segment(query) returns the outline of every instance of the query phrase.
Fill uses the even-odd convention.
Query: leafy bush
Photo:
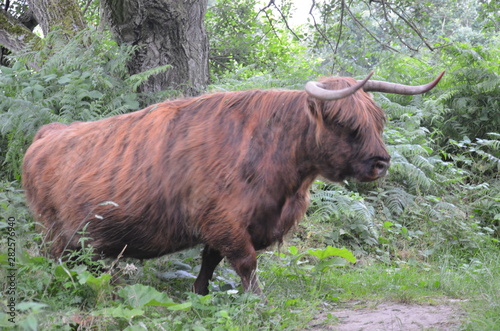
[[[425,255],[443,245],[453,244],[468,249],[473,248],[484,239],[484,230],[476,220],[469,217],[470,211],[464,204],[459,194],[469,175],[469,171],[460,164],[443,160],[442,151],[431,134],[431,130],[423,126],[429,113],[429,107],[435,103],[419,98],[414,98],[413,103],[404,107],[408,111],[401,113],[401,105],[394,106],[391,102],[380,102],[386,110],[391,119],[385,134],[386,142],[393,158],[390,173],[385,183],[384,191],[379,194],[382,199],[375,199],[382,202],[387,209],[382,208],[385,221],[400,224],[413,233],[413,240],[418,236],[422,243],[427,243],[419,249]]]
[[[446,139],[460,140],[465,136],[472,138],[486,138],[487,132],[496,132],[500,126],[500,117],[498,113],[500,106],[500,101],[498,97],[500,93],[500,74],[498,70],[498,63],[500,63],[500,53],[497,42],[489,45],[473,47],[463,44],[457,44],[447,48],[443,51],[443,55],[450,63],[451,69],[447,76],[442,88],[446,88],[446,92],[441,95],[437,101],[443,104],[443,108],[435,107],[433,114],[429,119],[434,127],[440,130],[445,144]]]
[[[492,132],[485,134],[492,139],[477,139],[473,142],[465,136],[462,141],[449,140],[455,151],[454,153],[448,153],[442,152],[447,159],[451,160],[458,166],[465,170],[467,174],[467,182],[461,186],[462,190],[457,194],[462,196],[462,199],[471,203],[469,205],[471,217],[475,217],[485,232],[492,235],[496,238],[500,238],[500,147],[500,134]]]
[[[345,244],[351,240],[351,246],[358,249],[364,245],[372,246],[378,244],[378,230],[375,224],[375,209],[357,193],[348,191],[340,186],[333,184],[327,184],[318,180],[313,185],[311,197],[311,204],[306,216],[306,221],[316,223],[329,223],[329,227],[334,231],[328,232],[323,231],[320,240],[329,245]]]

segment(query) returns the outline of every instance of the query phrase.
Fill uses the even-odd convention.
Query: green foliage
[[[399,1],[395,4],[384,1],[327,1],[315,3],[314,19],[309,19],[307,43],[311,51],[323,58],[323,69],[325,73],[346,72],[352,74],[369,70],[378,65],[387,54],[402,54],[413,57],[417,62],[428,56],[428,52],[439,52],[443,49],[446,50],[451,43],[460,42],[475,46],[487,44],[491,38],[497,38],[499,25],[498,6],[491,1],[470,0],[462,1],[436,0],[438,1]]]
[[[69,123],[75,121],[88,121],[123,113],[138,109],[141,98],[136,91],[139,84],[149,77],[150,72],[129,76],[126,67],[126,61],[135,48],[127,46],[119,46],[110,40],[108,35],[96,31],[85,30],[68,42],[64,42],[58,38],[57,32],[50,34],[42,41],[42,45],[33,45],[32,49],[12,57],[13,67],[0,67],[0,126],[2,157],[1,161],[5,166],[2,175],[18,179],[22,156],[35,133],[42,125],[52,122]],[[161,70],[166,68],[160,68],[153,71]]]
[[[311,203],[306,216],[306,220],[310,222],[328,223],[333,231],[329,232],[321,231],[324,242],[329,245],[342,244],[346,243],[343,239],[349,238],[360,245],[373,245],[377,244],[378,233],[375,223],[375,210],[359,194],[348,191],[337,185],[326,184],[320,181],[316,181],[313,186],[311,197]],[[314,231],[314,229],[310,229],[307,231]]]
[[[486,134],[490,132],[497,132],[500,125],[500,118],[499,114],[500,102],[498,96],[500,92],[500,73],[498,64],[500,63],[500,53],[499,48],[500,40],[494,38],[489,44],[474,47],[464,44],[456,44],[443,50],[444,61],[451,67],[441,87],[447,90],[435,101],[438,105],[429,109],[431,113],[429,117],[433,127],[437,129],[442,137],[440,144],[445,144],[447,139],[461,140],[465,136],[473,138],[487,138]]]
[[[101,21],[99,14],[100,10],[100,1],[98,0],[78,0],[78,4],[82,11],[84,18],[88,25],[89,26],[98,27]]]
[[[205,21],[210,42],[210,62],[212,81],[216,81],[228,79],[230,84],[236,80],[241,82],[256,76],[266,76],[263,80],[279,78],[281,85],[284,80],[291,79],[297,81],[300,77],[304,78],[313,73],[313,69],[316,63],[307,58],[305,47],[300,44],[298,38],[301,32],[291,32],[276,13],[269,8],[261,12],[256,12],[257,0],[239,0],[235,1],[223,0],[217,0],[213,6],[209,7]],[[300,68],[299,72],[295,68]]]
[[[462,185],[463,190],[460,194],[463,198],[470,202],[471,213],[478,223],[480,224],[483,231],[492,235],[496,238],[500,238],[500,189],[499,185],[500,175],[500,134],[496,133],[490,133],[486,134],[493,139],[476,139],[475,143],[466,137],[458,142],[452,139],[449,140],[450,144],[456,148],[454,153],[449,153],[442,152],[446,158],[453,161],[454,163],[467,171],[467,184]]]
[[[401,111],[401,105],[397,105],[395,114],[392,110],[393,103],[388,101],[380,102],[391,118],[385,136],[389,151],[392,156],[390,174],[385,182],[384,189],[377,192],[376,196],[369,198],[372,203],[380,204],[377,209],[383,212],[378,214],[385,222],[389,222],[395,226],[386,227],[382,232],[383,244],[396,244],[397,249],[408,249],[409,245],[415,245],[420,250],[419,254],[424,257],[443,246],[451,244],[470,249],[486,238],[484,229],[477,220],[469,217],[470,210],[456,193],[460,190],[469,174],[468,169],[442,159],[442,153],[430,134],[431,130],[422,126],[428,114],[429,103],[420,99],[414,99],[412,104],[406,106],[406,114]],[[393,232],[398,226],[401,231],[397,240]]]

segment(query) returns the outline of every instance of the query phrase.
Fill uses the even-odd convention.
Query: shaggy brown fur
[[[205,244],[201,271],[194,285],[197,293],[206,294],[214,269],[224,256],[228,259],[241,278],[244,289],[260,293],[254,273],[256,268],[256,251],[277,242],[302,218],[308,204],[308,189],[318,175],[340,182],[348,176],[363,181],[375,180],[384,174],[390,158],[381,139],[384,120],[383,112],[362,89],[344,99],[326,102],[311,98],[303,91],[254,91],[222,92],[193,98],[163,102],[136,112],[87,123],[74,123],[68,126],[56,123],[42,127],[25,155],[23,167],[23,183],[28,202],[38,221],[45,225],[48,239],[52,241],[51,252],[54,257],[61,257],[66,251],[78,248],[79,233],[85,226],[95,250],[107,256],[117,256],[127,244],[124,256],[139,258],[153,258],[200,244]],[[328,89],[338,89],[353,85],[355,81],[349,78],[330,78],[322,81]]]

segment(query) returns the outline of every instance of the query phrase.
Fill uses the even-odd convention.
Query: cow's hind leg
[[[201,295],[205,295],[208,294],[208,286],[209,282],[212,278],[214,270],[223,258],[223,257],[218,250],[211,248],[208,244],[204,248],[202,255],[202,263],[200,271],[198,276],[194,284],[194,292]]]

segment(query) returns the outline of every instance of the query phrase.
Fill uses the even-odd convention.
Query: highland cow
[[[304,215],[308,202],[308,189],[318,176],[337,182],[350,178],[360,181],[373,181],[385,175],[391,159],[382,140],[385,113],[373,101],[367,91],[378,91],[403,94],[425,93],[438,83],[442,74],[429,84],[413,87],[369,80],[370,75],[362,81],[341,77],[307,83],[306,91],[260,90],[215,93],[191,98],[163,102],[133,113],[120,115],[93,122],[81,122],[68,125],[52,123],[41,128],[25,155],[22,177],[28,203],[37,221],[44,225],[47,240],[51,241],[51,254],[58,258],[79,247],[79,239],[84,228],[96,253],[115,258],[124,248],[123,257],[154,258],[200,244],[204,245],[201,270],[194,284],[195,293],[208,294],[208,284],[218,263],[225,257],[240,277],[245,290],[261,293],[256,276],[256,251],[283,240],[284,236]]]

